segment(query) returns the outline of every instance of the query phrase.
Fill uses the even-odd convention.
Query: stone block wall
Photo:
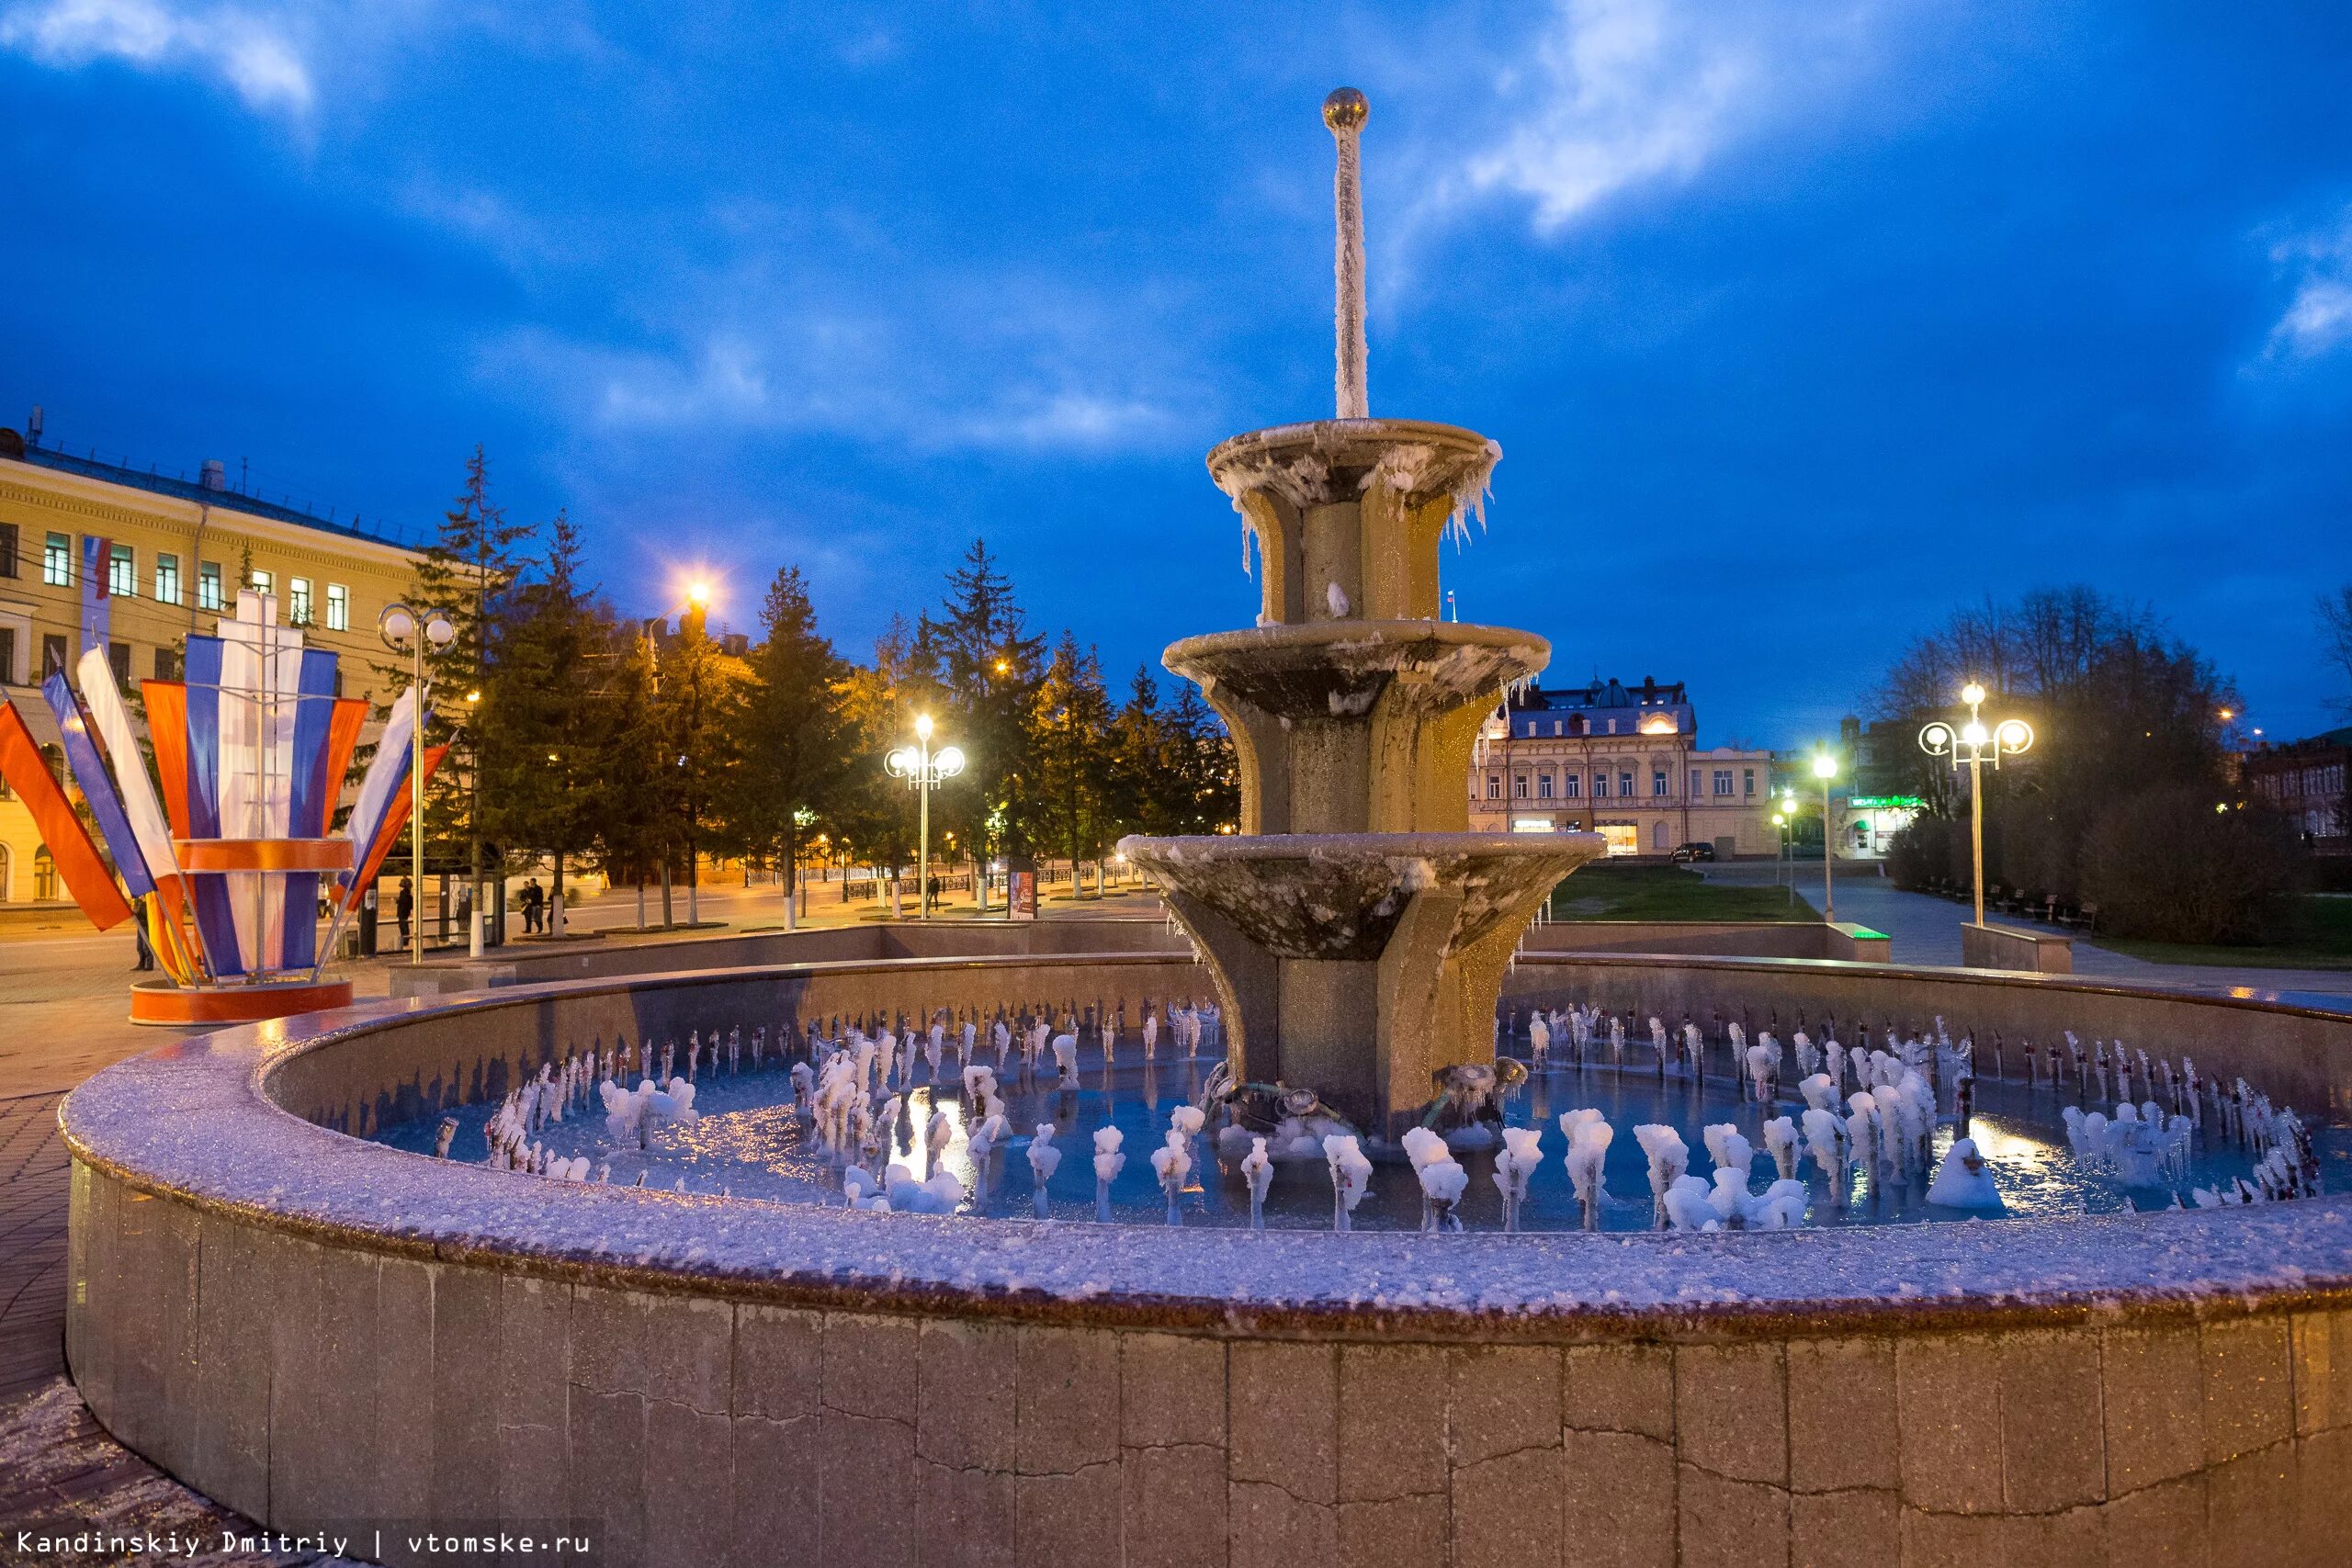
[[[1661,1314],[1654,1335],[1475,1343],[1459,1317],[1399,1315],[1381,1337],[1176,1333],[1064,1311],[1048,1322],[1012,1303],[872,1301],[870,1311],[820,1311],[740,1289],[639,1289],[582,1270],[403,1253],[199,1208],[76,1163],[69,1355],[85,1397],[117,1437],[220,1502],[282,1529],[435,1518],[446,1524],[592,1522],[605,1562],[709,1565],[1828,1565],[2344,1562],[2352,1535],[2352,1304],[2190,1314],[2124,1303],[2100,1318],[1944,1332],[1889,1303],[1881,1328],[1835,1336],[1689,1334]]]

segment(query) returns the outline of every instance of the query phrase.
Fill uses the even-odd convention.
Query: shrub
[[[1886,859],[1887,874],[1897,887],[1915,891],[1928,888],[1943,879],[1965,881],[1964,873],[1955,878],[1952,848],[1954,822],[1921,814],[1898,830],[1890,840]]]
[[[2099,930],[2116,935],[2197,944],[2251,944],[2269,939],[2279,930],[2300,881],[2304,855],[2297,837],[2283,818],[2253,807],[2218,811],[2215,792],[2191,784],[2162,786],[2135,795],[2109,808],[2096,822],[2086,843],[2082,874],[2083,896],[2099,906]]]

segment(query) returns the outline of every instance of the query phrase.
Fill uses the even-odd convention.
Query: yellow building
[[[141,678],[177,676],[183,639],[232,610],[241,585],[276,593],[283,618],[303,626],[309,644],[340,653],[341,694],[385,700],[375,664],[385,657],[375,626],[382,605],[410,593],[418,551],[368,532],[232,490],[222,464],[207,461],[194,479],[141,471],[25,441],[16,431],[0,429],[0,683],[58,767],[56,726],[38,689],[50,670],[74,668],[81,656],[85,539],[101,539],[108,585],[108,643],[118,679],[130,691]],[[0,903],[48,902],[64,897],[25,807],[0,786]]]
[[[1645,680],[1636,688],[1611,680],[1568,689],[1527,688],[1491,716],[1484,728],[1468,782],[1473,831],[1589,831],[1606,837],[1610,855],[1666,855],[1686,843],[1706,843],[1722,855],[1768,855],[1779,852],[1778,831],[1771,820],[1771,752],[1734,748],[1697,749],[1695,711],[1682,684]]]

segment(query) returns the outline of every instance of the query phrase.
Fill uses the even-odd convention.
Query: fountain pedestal
[[[1495,1002],[1511,951],[1554,884],[1604,846],[1595,834],[1470,834],[1466,784],[1480,724],[1505,690],[1544,667],[1549,645],[1528,632],[1439,620],[1438,546],[1481,502],[1498,448],[1470,431],[1418,422],[1346,418],[1237,435],[1209,454],[1210,473],[1233,500],[1263,563],[1260,626],[1178,641],[1164,653],[1167,668],[1197,682],[1234,735],[1242,798],[1239,835],[1123,840],[1120,852],[1152,876],[1217,981],[1236,1077],[1311,1089],[1367,1131],[1396,1136],[1431,1098],[1439,1069],[1493,1058]]]

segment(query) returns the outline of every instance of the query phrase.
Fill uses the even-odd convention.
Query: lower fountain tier
[[[1448,1067],[1493,1060],[1495,1006],[1504,971],[1526,925],[1559,878],[1605,850],[1599,835],[1415,833],[1124,839],[1119,851],[1151,876],[1213,975],[1225,1010],[1229,1062],[1239,1079],[1311,1089],[1362,1129],[1395,1138],[1433,1095],[1433,1075]]]
[[[1460,897],[1450,925],[1449,948],[1471,946],[1510,918],[1532,919],[1534,908],[1564,874],[1604,852],[1605,840],[1591,834],[1427,833],[1407,834],[1213,836],[1124,839],[1118,850],[1169,893],[1197,899],[1271,954],[1284,958],[1369,962],[1382,957],[1415,894],[1434,890]]]

